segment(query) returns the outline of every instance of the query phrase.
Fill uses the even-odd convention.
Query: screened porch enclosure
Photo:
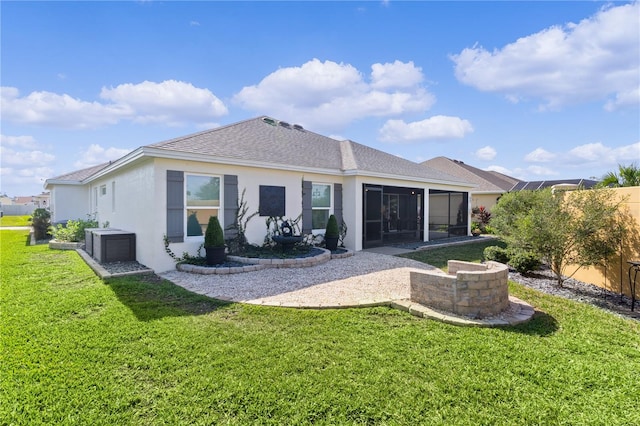
[[[464,192],[460,192],[436,190],[429,190],[429,240],[434,240],[468,235],[468,193]]]
[[[363,247],[367,248],[396,243],[422,241],[424,236],[423,232],[424,226],[421,210],[424,198],[424,190],[415,188],[385,186],[365,184],[363,190],[364,201],[363,206],[364,223],[363,236]]]

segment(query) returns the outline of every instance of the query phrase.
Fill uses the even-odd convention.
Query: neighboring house
[[[56,221],[94,214],[100,223],[108,221],[111,227],[136,233],[137,260],[158,272],[174,269],[174,263],[164,250],[163,235],[167,236],[175,253],[195,253],[203,240],[201,233],[211,215],[218,215],[225,229],[234,222],[240,195],[244,192],[248,211],[260,214],[247,224],[246,233],[249,242],[261,245],[266,234],[265,218],[269,216],[301,217],[302,232],[323,233],[328,215],[334,214],[349,227],[344,245],[355,250],[403,241],[422,241],[459,235],[470,235],[470,212],[468,192],[474,185],[464,180],[349,140],[339,141],[269,117],[260,117],[139,148],[116,161],[47,180],[44,188],[51,191],[53,216]],[[425,224],[429,225],[430,232],[424,232]],[[233,234],[227,229],[227,238]]]
[[[34,203],[37,208],[49,208],[50,206],[50,193],[46,192],[44,192],[38,195],[34,196],[33,197]]]
[[[568,187],[590,189],[599,183],[598,181],[586,179],[567,179],[563,180],[552,180],[523,182],[522,181],[515,184],[508,192],[526,190],[537,190],[549,187],[570,188]]]
[[[483,206],[490,211],[492,207],[496,204],[501,195],[510,191],[513,187],[521,182],[520,180],[497,172],[482,170],[464,163],[464,162],[447,158],[441,156],[422,162],[422,165],[441,171],[458,178],[472,183],[477,186],[470,191],[471,197],[471,204],[472,208],[477,208]]]
[[[50,199],[50,195],[48,192],[44,192],[39,195],[31,196],[18,196],[11,198],[5,196],[0,198],[0,204],[3,208],[3,214],[8,216],[15,215],[31,215],[36,208],[49,208]]]

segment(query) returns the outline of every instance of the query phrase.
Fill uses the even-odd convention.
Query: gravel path
[[[414,260],[374,253],[358,252],[353,256],[342,259],[334,259],[324,264],[308,268],[288,269],[265,269],[258,271],[229,275],[200,275],[174,271],[162,274],[163,277],[193,292],[224,300],[248,303],[281,306],[319,307],[326,306],[355,306],[367,301],[378,302],[409,298],[409,271],[414,270],[429,270],[435,268]]]
[[[342,259],[334,259],[324,264],[309,268],[289,269],[270,269],[231,275],[202,275],[176,271],[167,272],[161,276],[191,291],[221,300],[278,306],[321,307],[355,306],[370,302],[382,302],[409,298],[409,271],[414,270],[428,270],[436,268],[410,259],[368,252],[357,252],[354,256]],[[593,305],[624,317],[640,320],[640,313],[630,311],[631,303],[629,298],[593,285],[570,279],[566,280],[562,288],[558,287],[554,278],[549,270],[544,269],[527,276],[511,271],[509,279],[542,292]],[[636,311],[640,310],[640,303],[636,301]]]
[[[635,308],[635,312],[631,312],[631,298],[624,296],[621,297],[619,293],[610,291],[594,285],[573,279],[569,279],[565,280],[562,287],[558,287],[555,277],[549,269],[544,268],[526,276],[513,271],[509,272],[509,279],[529,287],[545,293],[593,305],[624,317],[633,319],[640,320],[640,302],[636,301]]]

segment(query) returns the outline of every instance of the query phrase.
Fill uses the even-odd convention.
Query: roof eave
[[[84,183],[78,180],[70,180],[50,179],[46,179],[42,187],[46,190],[52,190],[51,185],[81,185]]]
[[[373,177],[387,179],[422,182],[423,183],[436,184],[469,188],[477,187],[477,185],[458,181],[452,181],[423,177],[419,177],[403,175],[399,175],[377,172],[362,170],[345,170],[343,173],[344,176],[354,176]]]
[[[129,153],[119,159],[112,162],[105,167],[82,181],[83,184],[91,182],[110,173],[115,170],[124,166],[135,162],[139,160],[145,156],[144,147],[140,147]]]

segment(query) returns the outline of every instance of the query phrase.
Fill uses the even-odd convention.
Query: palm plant
[[[640,186],[640,168],[634,163],[627,166],[618,164],[618,172],[611,171],[604,175],[601,180],[600,185],[604,187],[623,187]]]

